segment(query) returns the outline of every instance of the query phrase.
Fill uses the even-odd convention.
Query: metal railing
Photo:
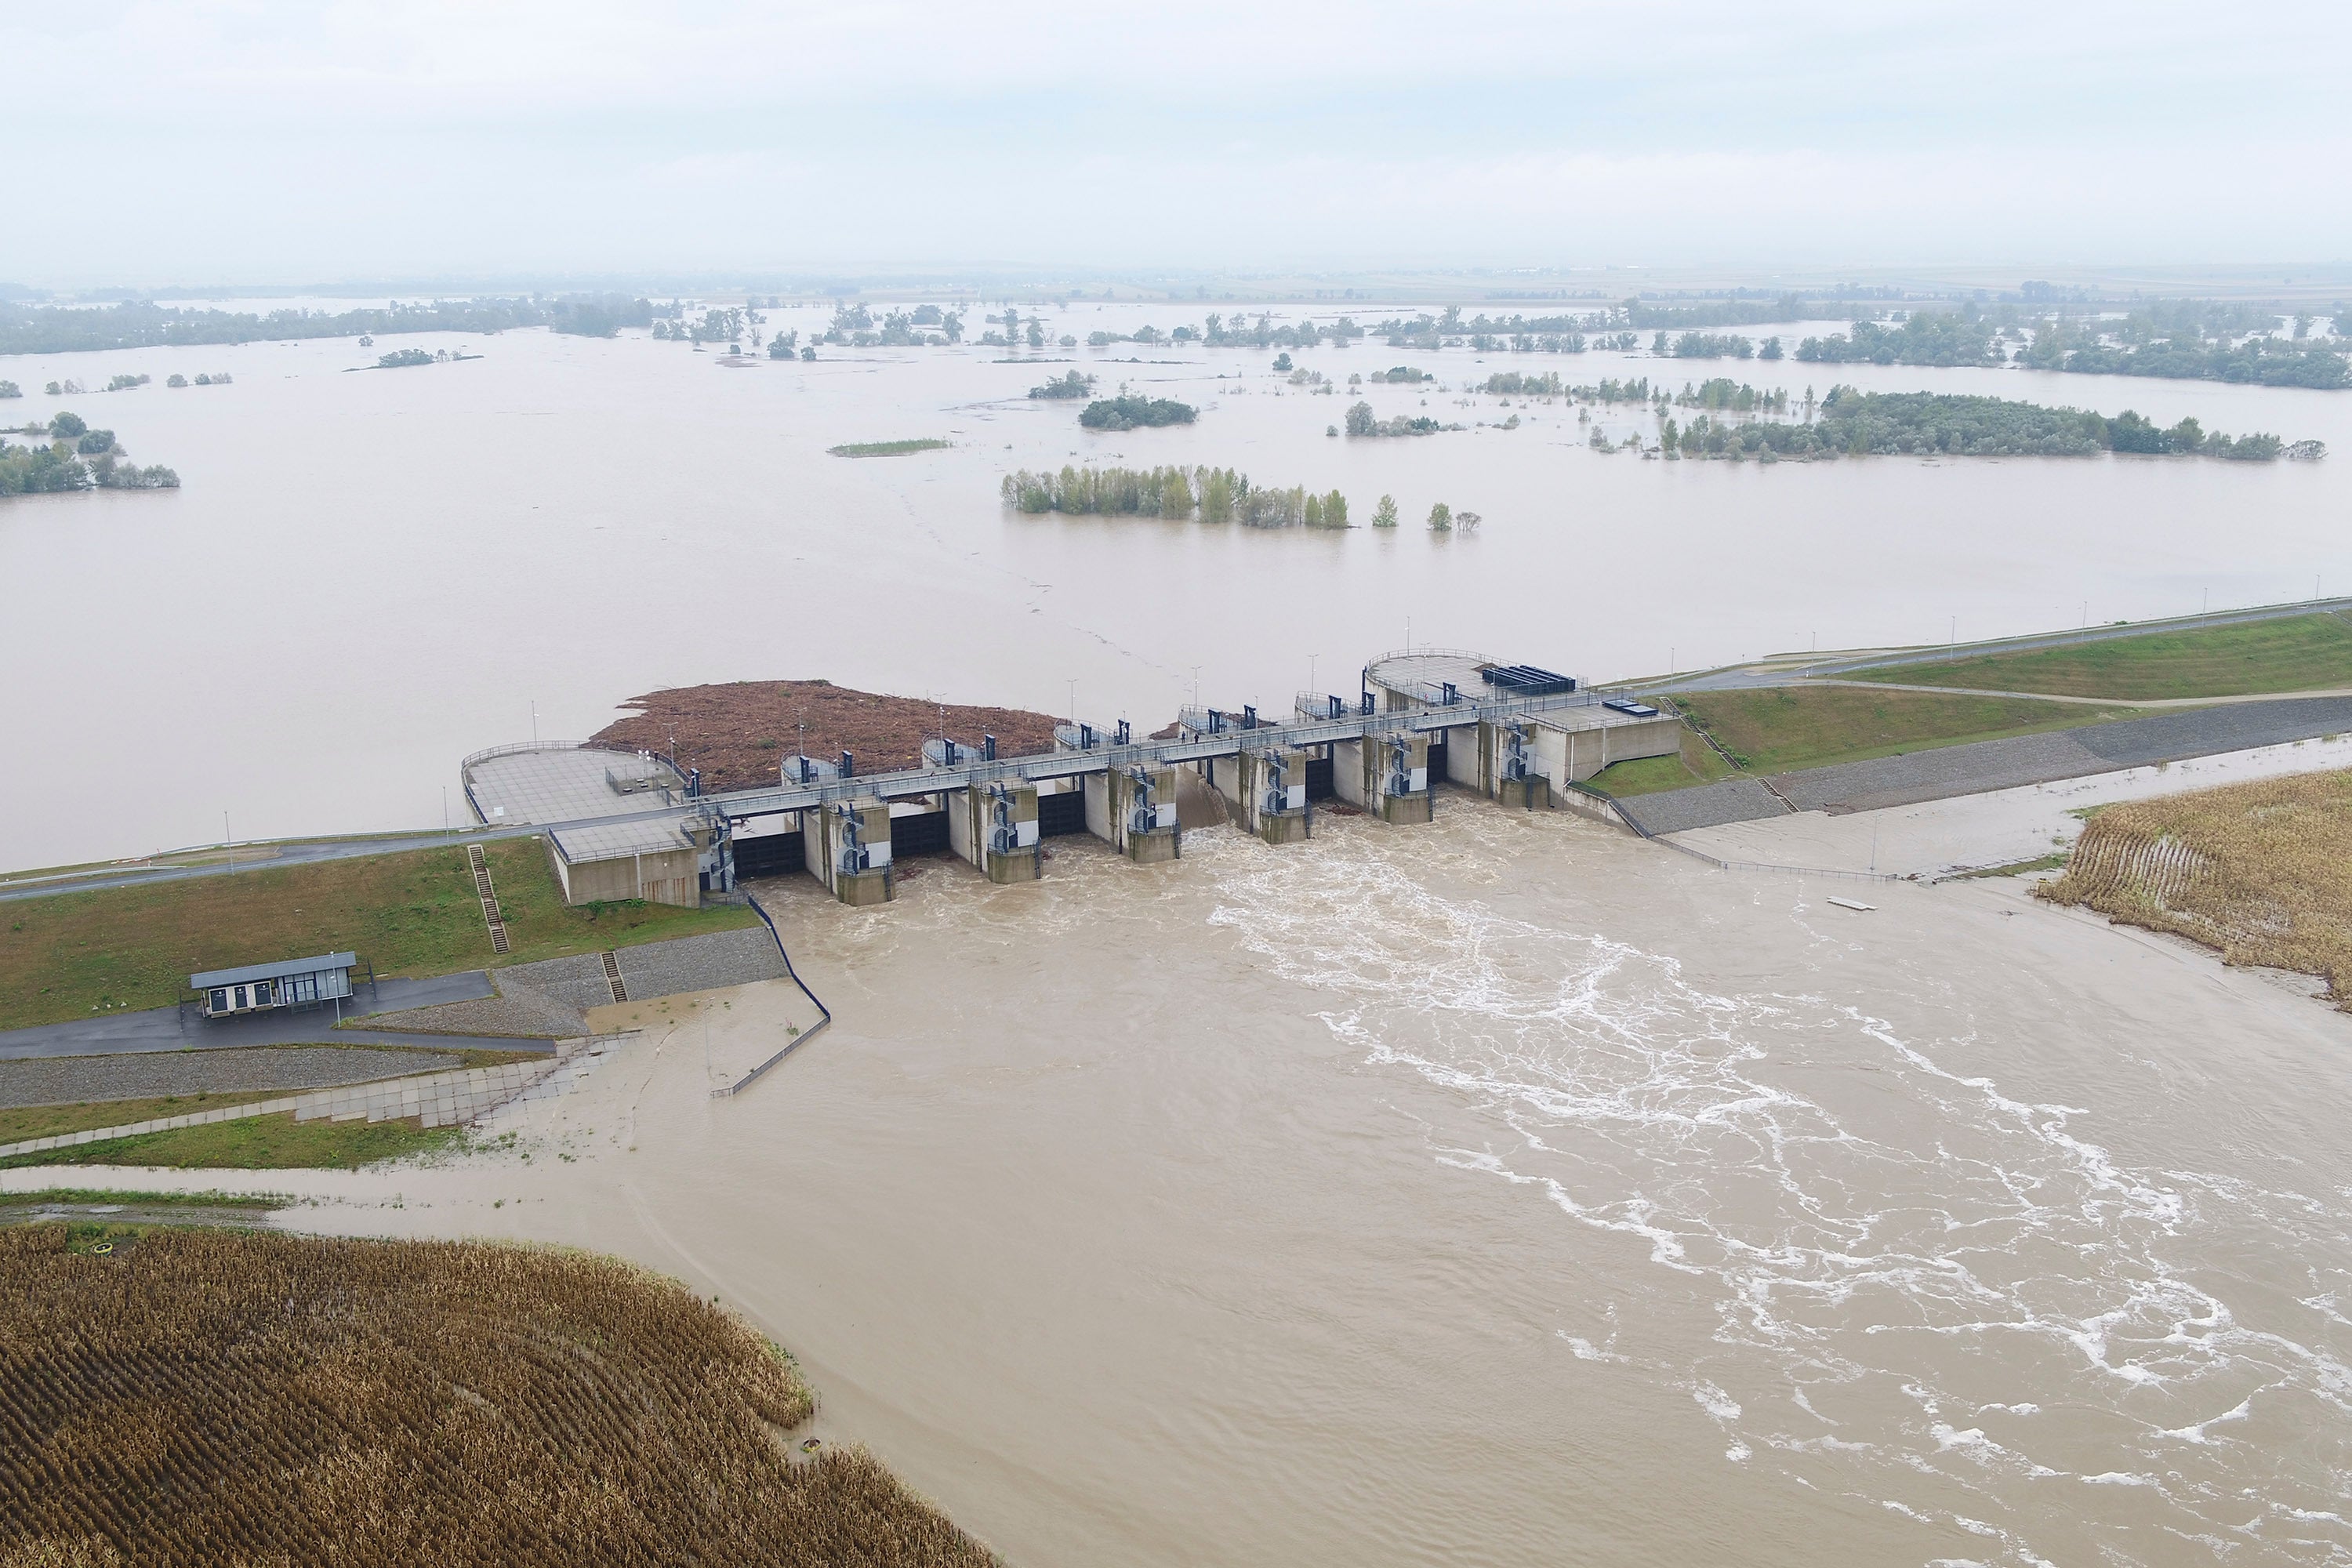
[[[1261,723],[1255,729],[1234,729],[1187,739],[1100,745],[1085,752],[1046,752],[950,767],[919,767],[812,784],[738,790],[709,796],[716,808],[732,818],[813,809],[853,799],[891,799],[978,787],[999,782],[1035,783],[1108,771],[1309,747],[1398,732],[1422,733],[1595,705],[1591,695],[1579,691],[1476,702],[1466,697],[1454,706],[1403,709],[1333,720]]]
[[[491,747],[466,756],[460,763],[461,775],[480,763],[506,756],[539,752],[589,749],[593,742],[534,742],[509,743]],[[622,748],[607,748],[619,752]]]

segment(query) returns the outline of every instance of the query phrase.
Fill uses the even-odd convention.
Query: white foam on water
[[[2243,1322],[2213,1243],[2308,1266],[2315,1288],[2340,1279],[2352,1243],[2336,1205],[2207,1173],[2130,1169],[2080,1131],[2091,1110],[2011,1097],[1994,1078],[1943,1065],[1979,1053],[1971,1038],[1914,1038],[1850,995],[1713,993],[1688,981],[1678,960],[1594,931],[1548,929],[1430,886],[1433,863],[1457,882],[1504,870],[1472,828],[1440,825],[1452,855],[1434,862],[1427,838],[1341,829],[1302,854],[1204,846],[1220,901],[1213,918],[1281,977],[1329,999],[1319,1017],[1372,1068],[1409,1071],[1449,1092],[1496,1138],[1433,1135],[1433,1156],[1445,1166],[1537,1190],[1578,1226],[1634,1243],[1656,1270],[1713,1316],[1709,1344],[1673,1346],[1633,1314],[1603,1350],[1564,1330],[1572,1355],[1625,1363],[1686,1388],[1740,1461],[1766,1450],[1795,1479],[2000,1542],[2001,1562],[2032,1564],[2093,1539],[2122,1561],[2151,1549],[2142,1535],[2086,1525],[2040,1481],[2067,1477],[2132,1491],[2131,1530],[2230,1542],[2242,1561],[2352,1564],[2352,1535],[2325,1509],[2352,1489],[2352,1376],[2337,1352],[2289,1332],[2274,1309]],[[2245,1436],[2251,1426],[2314,1435],[2292,1446]],[[1613,1302],[1569,1302],[1602,1318]]]

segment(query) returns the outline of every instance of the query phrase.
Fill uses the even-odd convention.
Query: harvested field
[[[2337,1006],[2352,1012],[2352,772],[2294,775],[2106,806],[2084,828],[2063,875],[2035,889],[2044,900],[2094,909],[2120,922],[2181,935],[2219,949],[2228,963],[2273,967],[2326,978]]]
[[[814,1398],[785,1359],[741,1322],[669,1283],[606,1258],[475,1243],[313,1239],[279,1234],[47,1224],[0,1231],[0,1289],[20,1305],[0,1322],[0,1563],[106,1565],[311,1563],[489,1565],[523,1563],[985,1565],[993,1559],[862,1451],[829,1452],[803,1460],[785,1434],[813,1413]]]
[[[722,790],[775,784],[782,758],[801,750],[801,725],[805,724],[807,754],[828,760],[845,749],[854,752],[861,773],[912,766],[919,762],[922,741],[941,732],[942,716],[950,737],[977,746],[982,734],[995,734],[1003,755],[1050,751],[1055,720],[1045,714],[992,707],[942,705],[919,699],[863,692],[818,679],[736,682],[664,689],[631,699],[622,706],[638,710],[599,731],[592,740],[598,744],[668,752],[674,737],[678,763],[701,769],[705,784]]]

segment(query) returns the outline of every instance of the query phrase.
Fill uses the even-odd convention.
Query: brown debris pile
[[[802,749],[801,725],[806,724],[806,752],[812,757],[832,761],[845,749],[853,752],[860,774],[919,765],[923,740],[941,734],[942,714],[948,736],[976,747],[985,733],[996,736],[1001,756],[1051,751],[1055,720],[1047,715],[1003,708],[939,704],[917,699],[858,691],[819,679],[732,682],[663,689],[634,698],[621,706],[638,710],[597,732],[593,743],[673,754],[680,766],[700,768],[705,786],[720,790],[777,784],[781,761]]]
[[[745,1325],[682,1289],[608,1258],[476,1243],[341,1240],[273,1234],[43,1224],[0,1232],[0,1563],[110,1568],[316,1563],[497,1568],[521,1563],[988,1568],[990,1554],[860,1450],[835,1451],[794,1431],[814,1403],[788,1362]]]

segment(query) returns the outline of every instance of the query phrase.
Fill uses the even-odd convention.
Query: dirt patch
[[[707,787],[730,789],[774,784],[782,758],[800,751],[804,723],[808,755],[826,760],[850,750],[861,774],[918,765],[923,739],[942,733],[976,747],[983,734],[995,735],[1002,756],[1050,751],[1055,721],[1048,715],[995,707],[947,705],[842,688],[823,679],[734,682],[664,689],[631,699],[621,706],[637,710],[594,735],[594,743],[668,752],[674,740],[679,765],[700,768]]]

